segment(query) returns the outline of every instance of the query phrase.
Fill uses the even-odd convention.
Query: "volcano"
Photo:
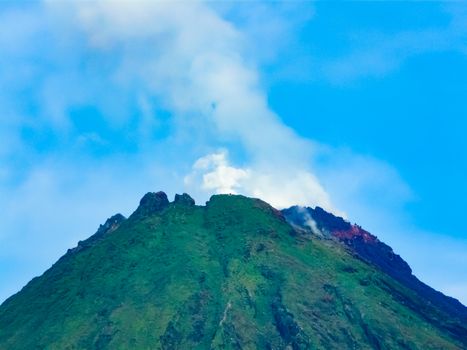
[[[90,237],[68,251],[44,274],[31,280],[21,291],[7,299],[0,307],[0,349],[320,349],[467,349],[467,308],[455,299],[448,297],[419,281],[404,260],[374,235],[320,208],[294,207],[280,211],[261,200],[237,195],[215,195],[203,206],[198,206],[188,194],[176,195],[172,203],[162,191],[144,195],[135,211],[128,219],[119,214],[112,216]]]

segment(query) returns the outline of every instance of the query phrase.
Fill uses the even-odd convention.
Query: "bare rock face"
[[[352,229],[352,225],[341,217],[336,216],[319,207],[314,208],[295,206],[288,208],[281,211],[287,221],[294,226],[301,227],[310,227],[310,220],[312,220],[316,226],[316,229],[328,235],[335,231],[344,232]]]

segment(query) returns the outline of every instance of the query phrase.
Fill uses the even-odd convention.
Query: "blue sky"
[[[463,103],[467,92],[467,63],[465,37],[463,43],[453,35],[446,36],[442,48],[433,42],[428,43],[430,47],[419,53],[412,53],[411,42],[398,44],[393,42],[393,46],[401,46],[398,50],[385,49],[386,41],[403,41],[402,37],[417,36],[418,31],[445,31],[452,21],[449,11],[439,3],[433,2],[418,4],[403,2],[378,3],[352,2],[344,5],[317,3],[315,18],[303,27],[300,37],[304,45],[299,55],[316,56],[324,71],[328,62],[338,62],[350,65],[355,62],[345,62],[350,57],[368,54],[373,56],[384,55],[390,61],[396,56],[396,62],[379,62],[380,68],[376,70],[362,67],[350,77],[344,76],[341,81],[338,75],[331,82],[311,77],[305,81],[280,83],[273,86],[269,95],[272,107],[284,118],[285,122],[304,136],[333,146],[349,147],[356,152],[371,155],[386,161],[395,167],[417,196],[409,211],[418,225],[439,231],[444,230],[460,237],[466,234],[467,225],[460,219],[467,204],[467,186],[462,184],[467,176],[467,141],[466,132],[467,104]],[[361,34],[366,31],[372,33],[373,39]],[[318,114],[321,118],[305,117]],[[317,34],[325,32],[324,37]]]
[[[212,193],[235,192],[263,198],[279,208],[294,204],[322,206],[363,226],[389,244],[409,262],[417,276],[434,287],[467,303],[467,225],[462,214],[467,205],[467,103],[467,6],[461,2],[175,2],[78,2],[66,4],[47,2],[0,2],[0,194],[0,301],[21,288],[28,280],[44,271],[69,248],[93,233],[104,220],[118,211],[128,216],[146,191],[164,190],[171,196],[186,190],[202,204]]]

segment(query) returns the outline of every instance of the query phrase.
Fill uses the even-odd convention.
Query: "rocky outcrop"
[[[193,206],[195,205],[195,201],[191,196],[186,193],[181,194],[183,195],[176,194],[175,196],[174,203],[176,204],[188,206]]]
[[[134,213],[129,217],[131,218],[144,217],[160,212],[165,209],[169,205],[169,201],[165,192],[160,191],[158,192],[149,192],[145,194],[142,198],[138,207]]]
[[[105,223],[100,225],[96,233],[85,240],[78,242],[77,247],[68,250],[68,253],[75,253],[82,250],[90,247],[105,236],[111,233],[120,227],[121,223],[125,221],[126,219],[122,214],[118,213],[107,219]]]
[[[103,225],[100,225],[96,234],[103,235],[107,233],[109,233],[117,229],[120,225],[126,218],[121,214],[119,213],[114,215],[108,219],[106,221]]]
[[[351,224],[346,221],[341,217],[338,217],[325,211],[324,209],[317,207],[314,209],[306,207],[294,206],[281,211],[287,221],[294,226],[306,229],[311,229],[312,232],[317,230],[328,235],[334,231],[346,231],[351,229]]]
[[[361,258],[376,265],[385,272],[394,277],[400,280],[408,276],[412,276],[412,271],[409,265],[400,256],[395,253],[391,247],[382,242],[375,236],[357,225],[351,225],[350,229],[342,231],[332,231],[331,236],[337,239],[353,250]]]

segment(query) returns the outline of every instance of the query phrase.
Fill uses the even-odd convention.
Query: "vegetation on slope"
[[[212,197],[205,207],[195,206],[189,195],[179,196],[170,204],[163,193],[145,195],[135,213],[127,220],[115,216],[108,227],[104,225],[97,234],[70,251],[40,277],[34,279],[20,292],[0,306],[0,349],[310,349],[459,349],[467,347],[467,340],[449,332],[447,316],[418,298],[416,294],[376,268],[355,257],[334,241],[299,234],[286,222],[281,214],[264,202],[240,196],[221,195]]]

